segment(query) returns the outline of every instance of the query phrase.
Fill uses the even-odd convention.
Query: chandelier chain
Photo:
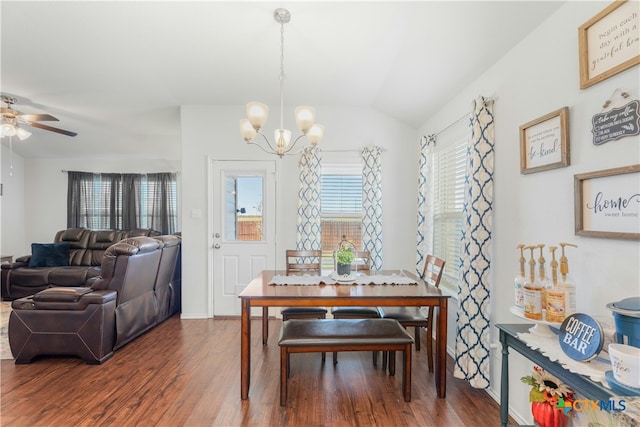
[[[284,129],[284,82],[285,78],[284,67],[284,23],[285,22],[281,21],[281,27],[280,34],[281,32],[280,43],[280,58],[281,66],[279,80],[280,78],[280,129]]]

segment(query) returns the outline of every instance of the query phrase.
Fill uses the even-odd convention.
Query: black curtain
[[[148,202],[149,215],[148,220],[149,227],[160,231],[164,234],[170,234],[176,232],[176,218],[175,211],[171,207],[177,205],[175,189],[176,174],[172,173],[154,173],[147,175],[149,193],[147,198]]]
[[[113,229],[130,230],[138,228],[150,228],[165,234],[176,233],[177,223],[176,173],[120,174],[112,173],[96,174],[69,170],[68,177],[67,228],[82,227],[93,229]]]
[[[93,180],[93,173],[70,171],[68,173],[68,187],[67,210],[67,228],[73,228],[86,227],[87,221],[86,212],[91,203],[91,194],[93,193],[90,185]]]

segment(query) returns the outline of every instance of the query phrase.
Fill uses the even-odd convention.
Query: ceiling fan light
[[[250,142],[253,140],[257,133],[255,129],[248,119],[245,118],[240,120],[240,132],[242,136],[246,142]]]
[[[0,131],[2,136],[12,136],[16,135],[16,129],[14,125],[10,123],[3,123],[1,126]]]
[[[323,137],[324,135],[324,126],[319,124],[314,124],[308,132],[307,134],[307,138],[312,145],[312,146],[316,146]]]
[[[268,117],[268,108],[265,104],[258,102],[251,102],[247,104],[247,117],[249,121],[256,131],[260,130],[266,122]]]
[[[298,106],[295,110],[295,119],[298,127],[302,133],[306,135],[309,130],[313,125],[315,121],[315,108],[308,106]]]
[[[21,140],[22,141],[28,138],[32,135],[32,133],[25,130],[25,129],[18,127],[16,131],[16,134],[20,141]]]

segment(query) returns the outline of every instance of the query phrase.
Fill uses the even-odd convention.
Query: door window
[[[227,241],[260,241],[264,240],[263,235],[263,176],[227,176],[225,183],[225,237]]]

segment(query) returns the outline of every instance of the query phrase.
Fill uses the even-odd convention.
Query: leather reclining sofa
[[[78,356],[90,364],[99,364],[110,358],[115,351],[179,311],[181,302],[181,237],[177,235],[164,235],[152,237],[144,236],[126,238],[108,247],[101,256],[100,275],[89,278],[82,286],[55,286],[46,288],[33,295],[13,300],[8,330],[9,342],[16,364],[30,363],[35,357],[49,355],[65,355]]]
[[[70,228],[56,232],[53,244],[67,244],[69,253],[68,261],[55,266],[34,266],[32,260],[32,254],[19,257],[12,264],[4,264],[0,267],[1,277],[1,295],[3,300],[11,300],[31,295],[52,286],[82,286],[92,277],[100,275],[100,267],[104,253],[107,248],[123,239],[131,237],[160,235],[158,231],[147,229],[139,229],[127,231],[115,230],[91,230],[83,228]]]

